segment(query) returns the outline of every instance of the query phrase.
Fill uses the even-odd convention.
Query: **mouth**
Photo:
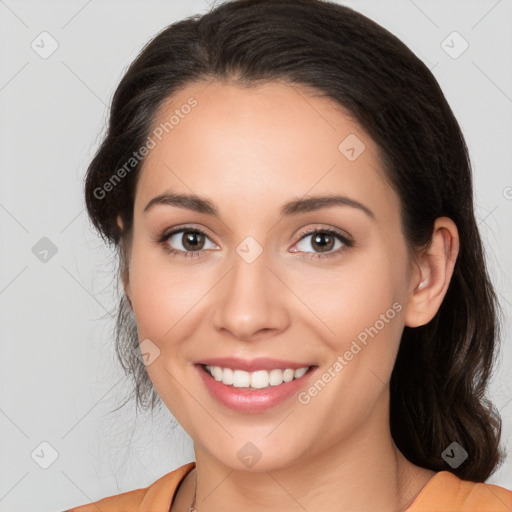
[[[242,388],[256,390],[264,389],[290,382],[301,378],[316,367],[315,365],[306,366],[294,369],[292,368],[284,368],[282,369],[276,368],[269,370],[259,370],[251,372],[239,369],[235,369],[227,367],[200,364],[203,370],[211,376],[216,381],[228,386],[235,388]]]
[[[274,368],[261,369],[261,360],[258,364],[260,367],[250,371],[224,366],[202,363],[195,364],[201,380],[209,394],[218,404],[241,413],[262,413],[281,404],[290,406],[290,399],[308,385],[312,377],[320,367],[316,365],[309,365],[291,364],[296,368],[290,368],[289,362],[282,368],[274,367],[279,363],[266,364]]]

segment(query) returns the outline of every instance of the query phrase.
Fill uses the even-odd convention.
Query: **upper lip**
[[[195,364],[201,365],[216,366],[224,368],[237,369],[252,372],[260,370],[285,369],[296,369],[313,366],[311,363],[304,363],[286,360],[281,360],[265,357],[249,359],[244,359],[232,357],[218,357],[216,358],[209,358],[196,361]]]

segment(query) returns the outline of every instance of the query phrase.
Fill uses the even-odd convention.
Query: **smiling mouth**
[[[264,389],[290,382],[301,378],[317,366],[306,366],[298,369],[284,368],[285,369],[260,370],[249,372],[242,370],[210,365],[200,364],[204,371],[217,381],[225,385],[236,388],[255,389]]]

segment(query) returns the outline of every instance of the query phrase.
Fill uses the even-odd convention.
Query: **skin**
[[[405,510],[434,474],[411,463],[395,447],[389,429],[389,381],[404,326],[414,327],[430,322],[446,294],[458,251],[458,229],[448,217],[436,220],[431,246],[425,252],[411,255],[402,232],[399,198],[385,179],[377,147],[364,130],[332,102],[306,89],[275,82],[252,88],[214,82],[189,85],[164,104],[155,121],[156,127],[192,96],[199,103],[147,156],[136,188],[133,233],[128,275],[122,277],[125,291],[131,301],[141,340],[149,338],[161,352],[146,369],[161,399],[194,441],[196,468],[184,480],[171,507],[172,512],[186,511],[191,504],[197,482],[197,511],[261,511],[390,511]],[[220,356],[281,358],[317,364],[320,377],[367,327],[371,326],[397,302],[403,307],[324,388],[305,405],[294,397],[263,413],[242,413],[226,408],[209,395],[193,364],[199,359]],[[373,210],[374,220],[357,208],[337,205],[280,219],[280,206],[289,200],[334,193],[346,195]],[[219,209],[220,218],[174,206],[158,205],[143,211],[150,199],[169,190],[206,197]],[[161,233],[183,225],[186,230],[165,243],[176,249],[186,250],[182,236],[195,227],[207,232],[200,257],[171,256],[156,239]],[[332,254],[343,246],[343,250],[331,258],[307,259],[310,254],[324,254],[311,235],[300,238],[301,229],[337,228],[355,240],[352,248],[338,242],[326,250]],[[365,150],[352,162],[338,150],[339,143],[353,133],[365,144]],[[249,265],[235,250],[247,236],[253,237],[264,252]],[[236,454],[248,441],[254,444],[263,456],[251,469],[245,466]]]

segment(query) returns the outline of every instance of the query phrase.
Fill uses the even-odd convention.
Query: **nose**
[[[239,341],[253,341],[274,336],[286,330],[290,322],[290,313],[287,306],[291,293],[277,276],[278,272],[269,266],[269,258],[264,250],[254,261],[250,262],[237,253],[233,255],[233,265],[231,269],[219,285],[218,294],[215,299],[215,311],[213,317],[214,327],[219,331],[223,331]]]

